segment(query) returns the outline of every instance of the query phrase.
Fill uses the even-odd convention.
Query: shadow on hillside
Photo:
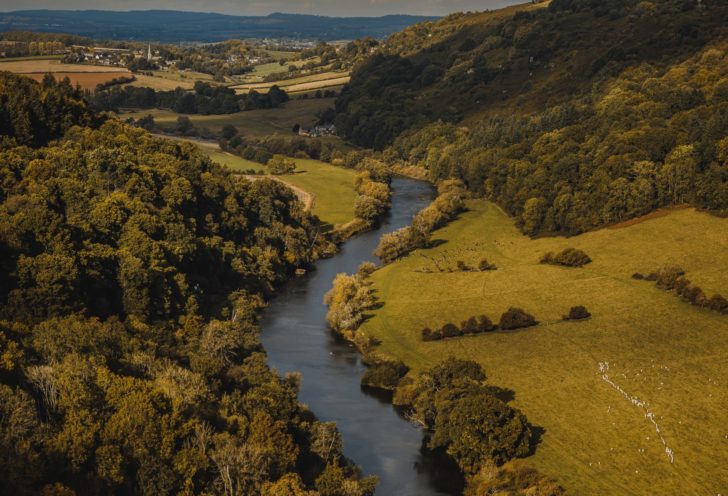
[[[542,442],[542,438],[546,431],[546,429],[540,426],[529,424],[532,434],[529,445],[529,449],[528,456],[534,455],[538,447]]]

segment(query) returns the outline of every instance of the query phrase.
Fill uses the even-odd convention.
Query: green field
[[[212,160],[227,167],[233,171],[238,172],[245,172],[251,170],[260,171],[264,171],[267,169],[262,164],[242,158],[226,152],[209,150],[201,148]]]
[[[649,282],[632,280],[633,272],[648,272],[666,264],[680,264],[687,272],[687,277],[710,296],[716,292],[728,296],[728,221],[686,208],[571,238],[554,237],[532,240],[520,234],[508,217],[494,205],[479,201],[470,203],[471,210],[449,226],[435,233],[434,238],[445,241],[434,249],[422,250],[373,274],[374,289],[383,304],[359,330],[382,341],[379,351],[398,357],[417,370],[452,355],[481,362],[493,384],[514,390],[514,405],[523,410],[532,423],[545,429],[540,446],[529,462],[563,484],[571,494],[647,495],[727,494],[728,471],[728,316],[692,306]],[[423,326],[438,326],[484,313],[496,321],[509,306],[520,306],[543,323],[533,328],[424,343],[419,338]],[[581,269],[538,264],[542,254],[568,247],[582,248],[594,261]],[[626,393],[647,403],[669,448],[675,452],[672,465],[645,411],[631,402],[602,378],[599,362],[609,362],[608,377]],[[499,268],[489,272],[420,272],[437,268],[431,258],[454,267],[458,259],[474,266],[484,257]],[[564,322],[560,319],[571,306],[584,304],[593,315],[588,321]]]
[[[313,196],[313,205],[312,212],[316,215],[325,223],[334,227],[342,225],[354,219],[354,202],[356,195],[354,188],[354,180],[355,174],[353,170],[334,166],[317,160],[299,159],[294,159],[298,167],[294,174],[278,176],[276,178]],[[259,171],[267,171],[265,166],[227,153],[201,148],[213,160],[228,167],[234,171],[246,171],[252,169]]]
[[[304,127],[311,127],[317,120],[317,113],[334,105],[334,100],[330,98],[321,98],[323,99],[292,100],[275,109],[260,109],[224,115],[192,115],[188,116],[196,127],[200,129],[204,127],[217,134],[225,124],[233,124],[242,135],[259,137],[276,133],[292,135],[292,127],[297,123]],[[149,114],[153,115],[157,124],[172,126],[180,115],[169,110],[150,109],[123,113],[122,118],[132,117],[136,119]]]
[[[299,188],[313,195],[313,212],[324,222],[336,227],[353,220],[354,216],[354,202],[356,195],[354,188],[355,171],[341,167],[334,166],[317,160],[295,159],[297,166],[297,171],[292,175],[279,176],[283,181]]]

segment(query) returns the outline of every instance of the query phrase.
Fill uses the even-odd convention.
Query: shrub
[[[644,280],[645,278],[645,276],[640,273],[634,273],[631,277],[636,280]]]
[[[481,332],[487,332],[495,330],[497,328],[487,316],[482,315],[478,317],[478,327]]]
[[[369,308],[374,302],[374,297],[369,287],[358,277],[340,273],[335,278],[332,285],[332,289],[327,292],[324,298],[324,303],[329,307],[326,318],[332,329],[339,332],[356,330],[364,319],[363,312]]]
[[[537,322],[534,317],[523,310],[515,307],[512,307],[502,314],[499,325],[500,329],[509,330],[533,326],[537,324]]]
[[[286,157],[279,155],[274,155],[267,163],[267,165],[271,174],[278,175],[289,174],[295,171],[296,167],[295,161]]]
[[[461,335],[462,331],[455,325],[451,323],[447,323],[442,327],[441,331],[443,338],[456,337]]]
[[[358,195],[355,201],[355,216],[368,222],[372,223],[382,215],[386,210],[387,206],[375,198],[365,195]]]
[[[701,288],[694,286],[690,285],[689,281],[683,279],[681,280],[687,281],[687,285],[682,290],[677,292],[687,301],[694,305],[699,306],[706,306],[708,300]]]
[[[681,268],[677,266],[668,266],[662,268],[655,272],[649,274],[646,278],[646,280],[655,281],[657,286],[663,289],[670,290],[674,290],[678,279],[685,275],[685,271]]]
[[[381,237],[378,245],[374,252],[375,256],[379,257],[382,262],[386,264],[394,261],[415,249],[418,243],[414,232],[411,227],[404,227],[390,233],[385,234]]]
[[[550,264],[574,267],[581,267],[591,262],[592,261],[588,255],[582,250],[571,248],[567,248],[556,254],[550,252],[545,254],[539,262],[543,264]]]
[[[585,307],[581,305],[571,307],[569,314],[564,317],[564,320],[580,320],[585,319],[590,317],[591,315]]]
[[[394,362],[387,361],[374,364],[368,368],[362,376],[361,383],[364,386],[390,390],[395,389],[402,378],[408,373],[409,369],[405,364],[400,361]]]
[[[481,332],[476,317],[471,317],[465,321],[461,322],[461,329],[463,334],[475,334]]]
[[[377,270],[377,265],[371,262],[365,261],[360,264],[358,268],[357,275],[362,279],[367,277]]]
[[[728,314],[728,300],[719,294],[715,294],[708,302],[707,305],[711,310],[719,312],[723,314]]]
[[[442,338],[440,337],[436,337],[435,332],[431,329],[429,327],[425,327],[421,332],[421,336],[423,341],[432,341]]]
[[[497,269],[496,265],[492,264],[489,263],[487,259],[482,259],[479,263],[477,268],[481,271],[488,271],[495,270]]]
[[[724,314],[728,314],[728,301],[721,294],[716,294],[712,297],[708,298],[701,288],[693,285],[685,276],[685,272],[682,268],[675,266],[667,266],[649,274],[644,280],[654,281],[657,287],[669,291],[674,291],[684,300],[696,306],[705,307],[717,312]]]
[[[471,270],[469,266],[463,261],[462,260],[458,260],[456,264],[457,264],[457,270],[461,272],[466,272]]]

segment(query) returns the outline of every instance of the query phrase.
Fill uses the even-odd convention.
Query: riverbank
[[[329,290],[335,275],[342,272],[353,273],[363,261],[375,261],[372,253],[382,235],[410,224],[412,217],[435,198],[434,188],[426,183],[396,176],[392,182],[392,209],[380,226],[350,238],[332,258],[318,261],[314,270],[286,284],[263,312],[260,321],[262,343],[267,352],[270,365],[282,373],[298,371],[302,373],[299,397],[322,421],[336,421],[343,438],[345,454],[361,466],[365,474],[376,474],[381,478],[377,494],[409,496],[452,496],[462,493],[462,481],[457,468],[423,449],[423,432],[398,413],[388,399],[360,387],[361,377],[366,368],[356,348],[330,331],[326,322],[326,307],[323,303],[323,295]]]

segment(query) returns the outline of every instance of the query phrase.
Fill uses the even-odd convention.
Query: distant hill
[[[159,10],[121,12],[96,10],[73,11],[69,10],[27,10],[0,13],[0,32],[21,30],[28,31],[68,33],[98,39],[131,40],[145,40],[165,42],[188,41],[210,42],[234,38],[291,38],[325,40],[355,39],[368,36],[382,38],[413,24],[437,18],[421,16],[393,15],[378,17],[367,17],[347,18],[276,13],[266,16],[236,16],[220,14]]]

